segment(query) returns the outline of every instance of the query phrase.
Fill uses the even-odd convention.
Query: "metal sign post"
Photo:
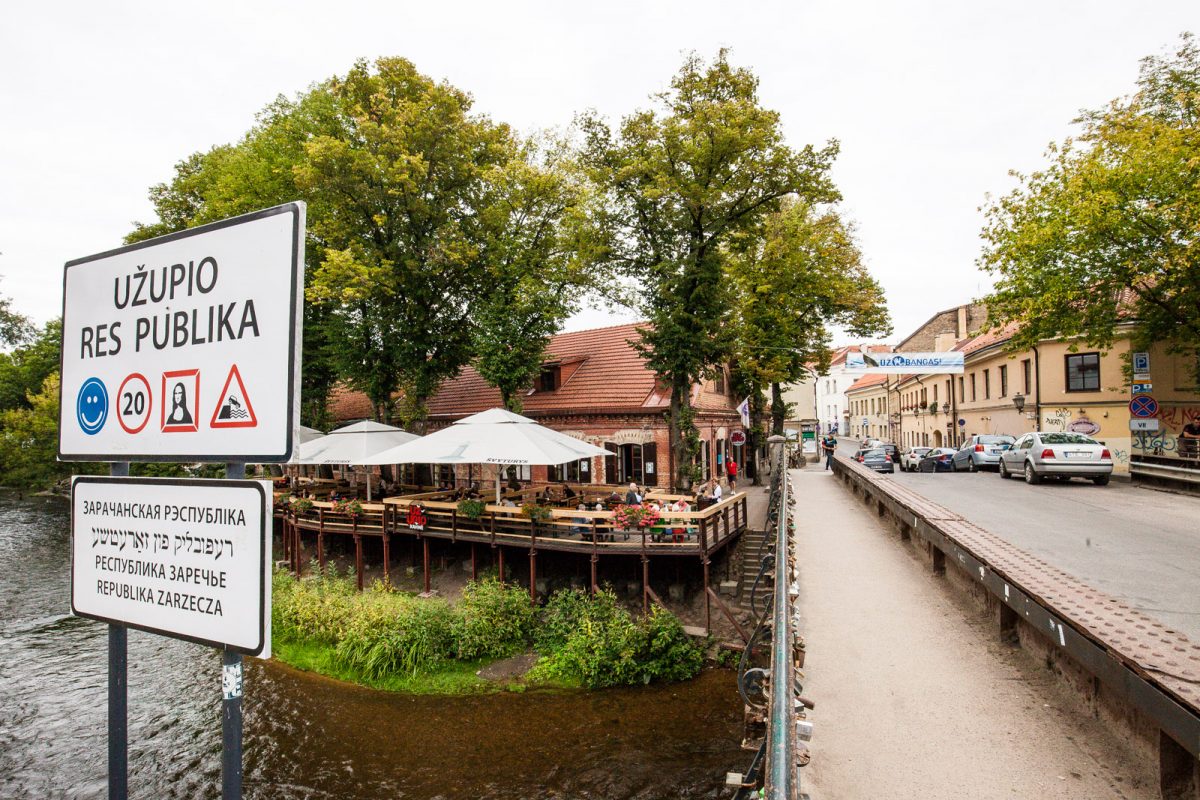
[[[110,622],[108,630],[108,775],[109,797],[115,800],[125,800],[128,796],[128,719],[127,686],[127,629],[122,625]],[[129,462],[115,462],[110,465],[110,475],[116,477],[129,476]]]

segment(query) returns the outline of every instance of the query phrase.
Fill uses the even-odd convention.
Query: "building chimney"
[[[965,338],[969,333],[967,329],[968,323],[968,305],[962,305],[957,308],[957,339]]]

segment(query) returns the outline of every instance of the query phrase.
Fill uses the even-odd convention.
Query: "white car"
[[[1084,435],[1071,432],[1037,432],[1024,435],[1000,454],[999,471],[1001,478],[1009,478],[1014,475],[1023,476],[1027,483],[1036,484],[1047,478],[1068,479],[1074,477],[1088,478],[1101,487],[1109,482],[1113,467],[1111,452],[1104,444]]]
[[[919,461],[933,449],[929,447],[913,447],[906,450],[901,454],[900,461],[901,470],[908,472],[913,472],[918,470]]]

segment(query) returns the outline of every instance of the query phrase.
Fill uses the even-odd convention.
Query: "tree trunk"
[[[786,404],[782,397],[781,387],[779,383],[771,383],[771,394],[772,398],[771,407],[771,418],[772,422],[771,429],[772,435],[784,435],[784,423],[786,415]]]
[[[686,432],[683,427],[685,417],[690,417],[686,412],[690,407],[690,386],[677,380],[673,381],[670,406],[669,433],[669,445],[673,456],[675,468],[672,478],[672,489],[677,492],[688,491],[691,485],[693,464],[691,454],[687,452]]]

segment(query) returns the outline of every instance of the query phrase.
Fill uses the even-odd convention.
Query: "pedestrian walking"
[[[832,468],[833,456],[837,446],[837,442],[832,435],[827,435],[822,442],[822,446],[824,450],[826,458],[825,469],[830,471]]]
[[[739,466],[732,456],[726,461],[726,468],[729,487],[731,492],[736,491],[736,484],[738,476],[738,472]]]

